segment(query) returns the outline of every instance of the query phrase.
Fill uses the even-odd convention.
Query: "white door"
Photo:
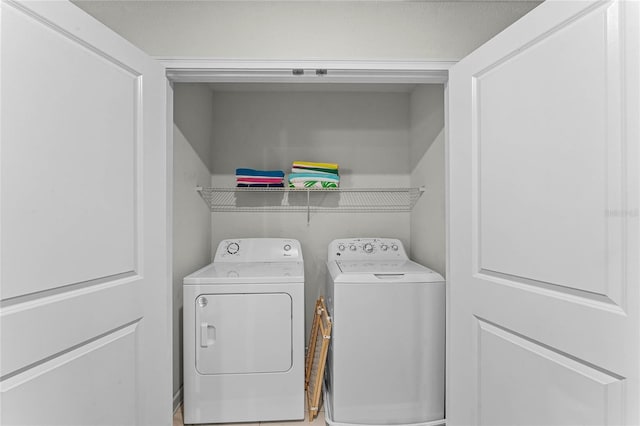
[[[167,84],[162,67],[69,2],[2,2],[1,14],[1,325],[0,423],[4,425],[156,425],[171,424],[171,330],[168,253],[167,139],[166,110]]]
[[[447,425],[640,425],[640,277],[639,273],[640,115],[640,3],[635,1],[547,1],[452,68],[449,81],[450,289],[450,326],[447,410]]]

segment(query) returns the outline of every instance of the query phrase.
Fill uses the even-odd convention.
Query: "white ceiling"
[[[163,57],[278,60],[283,59],[328,60],[425,60],[454,61],[463,57],[538,5],[539,1],[518,0],[452,1],[258,1],[254,0],[234,1],[172,0],[158,1],[72,0],[75,4],[152,56]]]

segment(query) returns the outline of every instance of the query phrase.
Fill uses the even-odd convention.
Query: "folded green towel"
[[[294,182],[304,180],[326,181],[335,182],[339,182],[340,178],[338,175],[327,173],[289,173],[289,181]]]
[[[311,180],[305,180],[307,181],[289,182],[289,188],[303,189],[318,188],[338,188],[338,182],[317,181]]]

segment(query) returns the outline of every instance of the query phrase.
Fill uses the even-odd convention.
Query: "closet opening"
[[[396,82],[280,82],[230,81],[173,83],[173,141],[173,272],[174,316],[174,389],[178,403],[182,377],[182,281],[185,276],[210,263],[218,243],[224,239],[262,237],[297,239],[301,243],[305,269],[305,316],[307,340],[312,321],[313,307],[326,281],[327,246],[333,239],[355,237],[399,238],[412,259],[445,276],[445,86],[441,78],[434,83]],[[356,189],[410,189],[419,191],[408,207],[384,211],[342,208],[324,196],[318,209],[308,208],[307,196],[292,208],[271,208],[272,204],[263,194],[234,194],[236,168],[291,171],[293,161],[338,163],[340,172],[340,188],[346,192]],[[198,189],[225,188],[234,195],[228,209],[215,210]]]

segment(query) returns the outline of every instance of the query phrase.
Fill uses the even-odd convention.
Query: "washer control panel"
[[[402,243],[399,239],[383,238],[349,238],[347,239],[338,239],[331,242],[328,248],[328,260],[337,260],[341,259],[352,260],[364,260],[368,259],[375,260],[402,259],[408,259]]]
[[[303,261],[300,244],[296,239],[273,238],[246,238],[244,239],[225,239],[220,242],[216,251],[215,258],[215,262],[271,262],[294,261]]]

